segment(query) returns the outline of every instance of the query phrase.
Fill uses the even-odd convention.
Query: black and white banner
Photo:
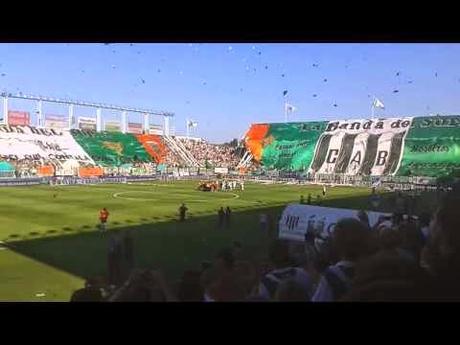
[[[358,120],[333,121],[329,123],[325,131],[318,140],[313,161],[310,166],[310,172],[323,174],[370,175],[377,176],[395,174],[399,166],[403,153],[404,139],[412,124],[412,117],[399,118]]]

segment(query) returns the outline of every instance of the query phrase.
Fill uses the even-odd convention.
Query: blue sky
[[[288,101],[298,108],[290,117],[290,121],[308,121],[366,117],[370,116],[371,95],[377,96],[387,107],[375,114],[383,116],[442,114],[460,114],[460,44],[242,44],[236,43],[214,44],[132,44],[0,44],[0,90],[58,97],[65,97],[90,101],[171,111],[175,113],[174,125],[178,134],[185,133],[185,119],[190,118],[198,122],[196,134],[217,143],[242,136],[252,122],[278,122],[284,120],[283,90],[288,90]],[[26,101],[12,100],[9,109],[34,111],[34,104]],[[45,105],[44,112],[52,114],[67,114],[65,106]],[[82,116],[95,116],[95,110],[77,107],[76,114]],[[109,120],[118,115],[109,112],[102,114]],[[131,122],[141,122],[140,116],[132,115]]]

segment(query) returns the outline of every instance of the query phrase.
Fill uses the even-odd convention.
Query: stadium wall
[[[460,177],[460,115],[451,116],[407,117],[380,119],[376,118],[368,119],[266,124],[252,124],[245,136],[245,144],[256,160],[269,169],[296,171],[305,171],[310,173],[373,176],[427,176],[434,177],[454,175]]]

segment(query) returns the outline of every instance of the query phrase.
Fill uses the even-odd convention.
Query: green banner
[[[153,160],[138,141],[134,135],[128,133],[124,134],[120,132],[100,132],[92,131],[72,130],[71,133],[77,142],[91,157],[97,164],[105,166],[119,166],[123,164],[127,164],[137,161],[149,162]]]
[[[284,170],[304,170],[308,169],[313,157],[315,151],[315,147],[319,137],[327,126],[327,122],[310,122],[306,123],[271,124],[267,134],[264,140],[265,141],[263,149],[262,160],[263,165],[269,168]]]
[[[397,174],[407,176],[446,176],[460,172],[460,116],[435,116],[433,117],[422,117],[414,118],[411,128],[405,139],[404,154]]]

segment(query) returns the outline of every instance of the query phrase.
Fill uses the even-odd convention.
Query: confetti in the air
[[[393,93],[398,93],[400,91],[398,90],[393,90]]]
[[[397,71],[396,76],[399,76],[400,74],[400,72],[398,72]]]
[[[313,65],[312,63],[312,67],[319,67],[319,65],[314,63]]]
[[[265,67],[266,71],[268,68],[267,64]]]
[[[324,77],[323,82],[327,82],[327,78],[325,78]]]
[[[228,51],[232,51],[233,49],[233,47],[232,46],[228,46]]]
[[[437,71],[435,74],[435,77],[439,76],[438,75]]]
[[[140,79],[143,84],[145,84],[145,80],[141,78],[142,79]]]
[[[313,94],[313,97],[317,97],[317,94]]]
[[[339,106],[335,103],[335,104],[332,105],[335,107]]]
[[[283,92],[283,96],[286,96],[288,94],[288,90],[284,90]]]
[[[285,75],[286,74],[281,74],[281,78],[282,76],[284,79]]]

